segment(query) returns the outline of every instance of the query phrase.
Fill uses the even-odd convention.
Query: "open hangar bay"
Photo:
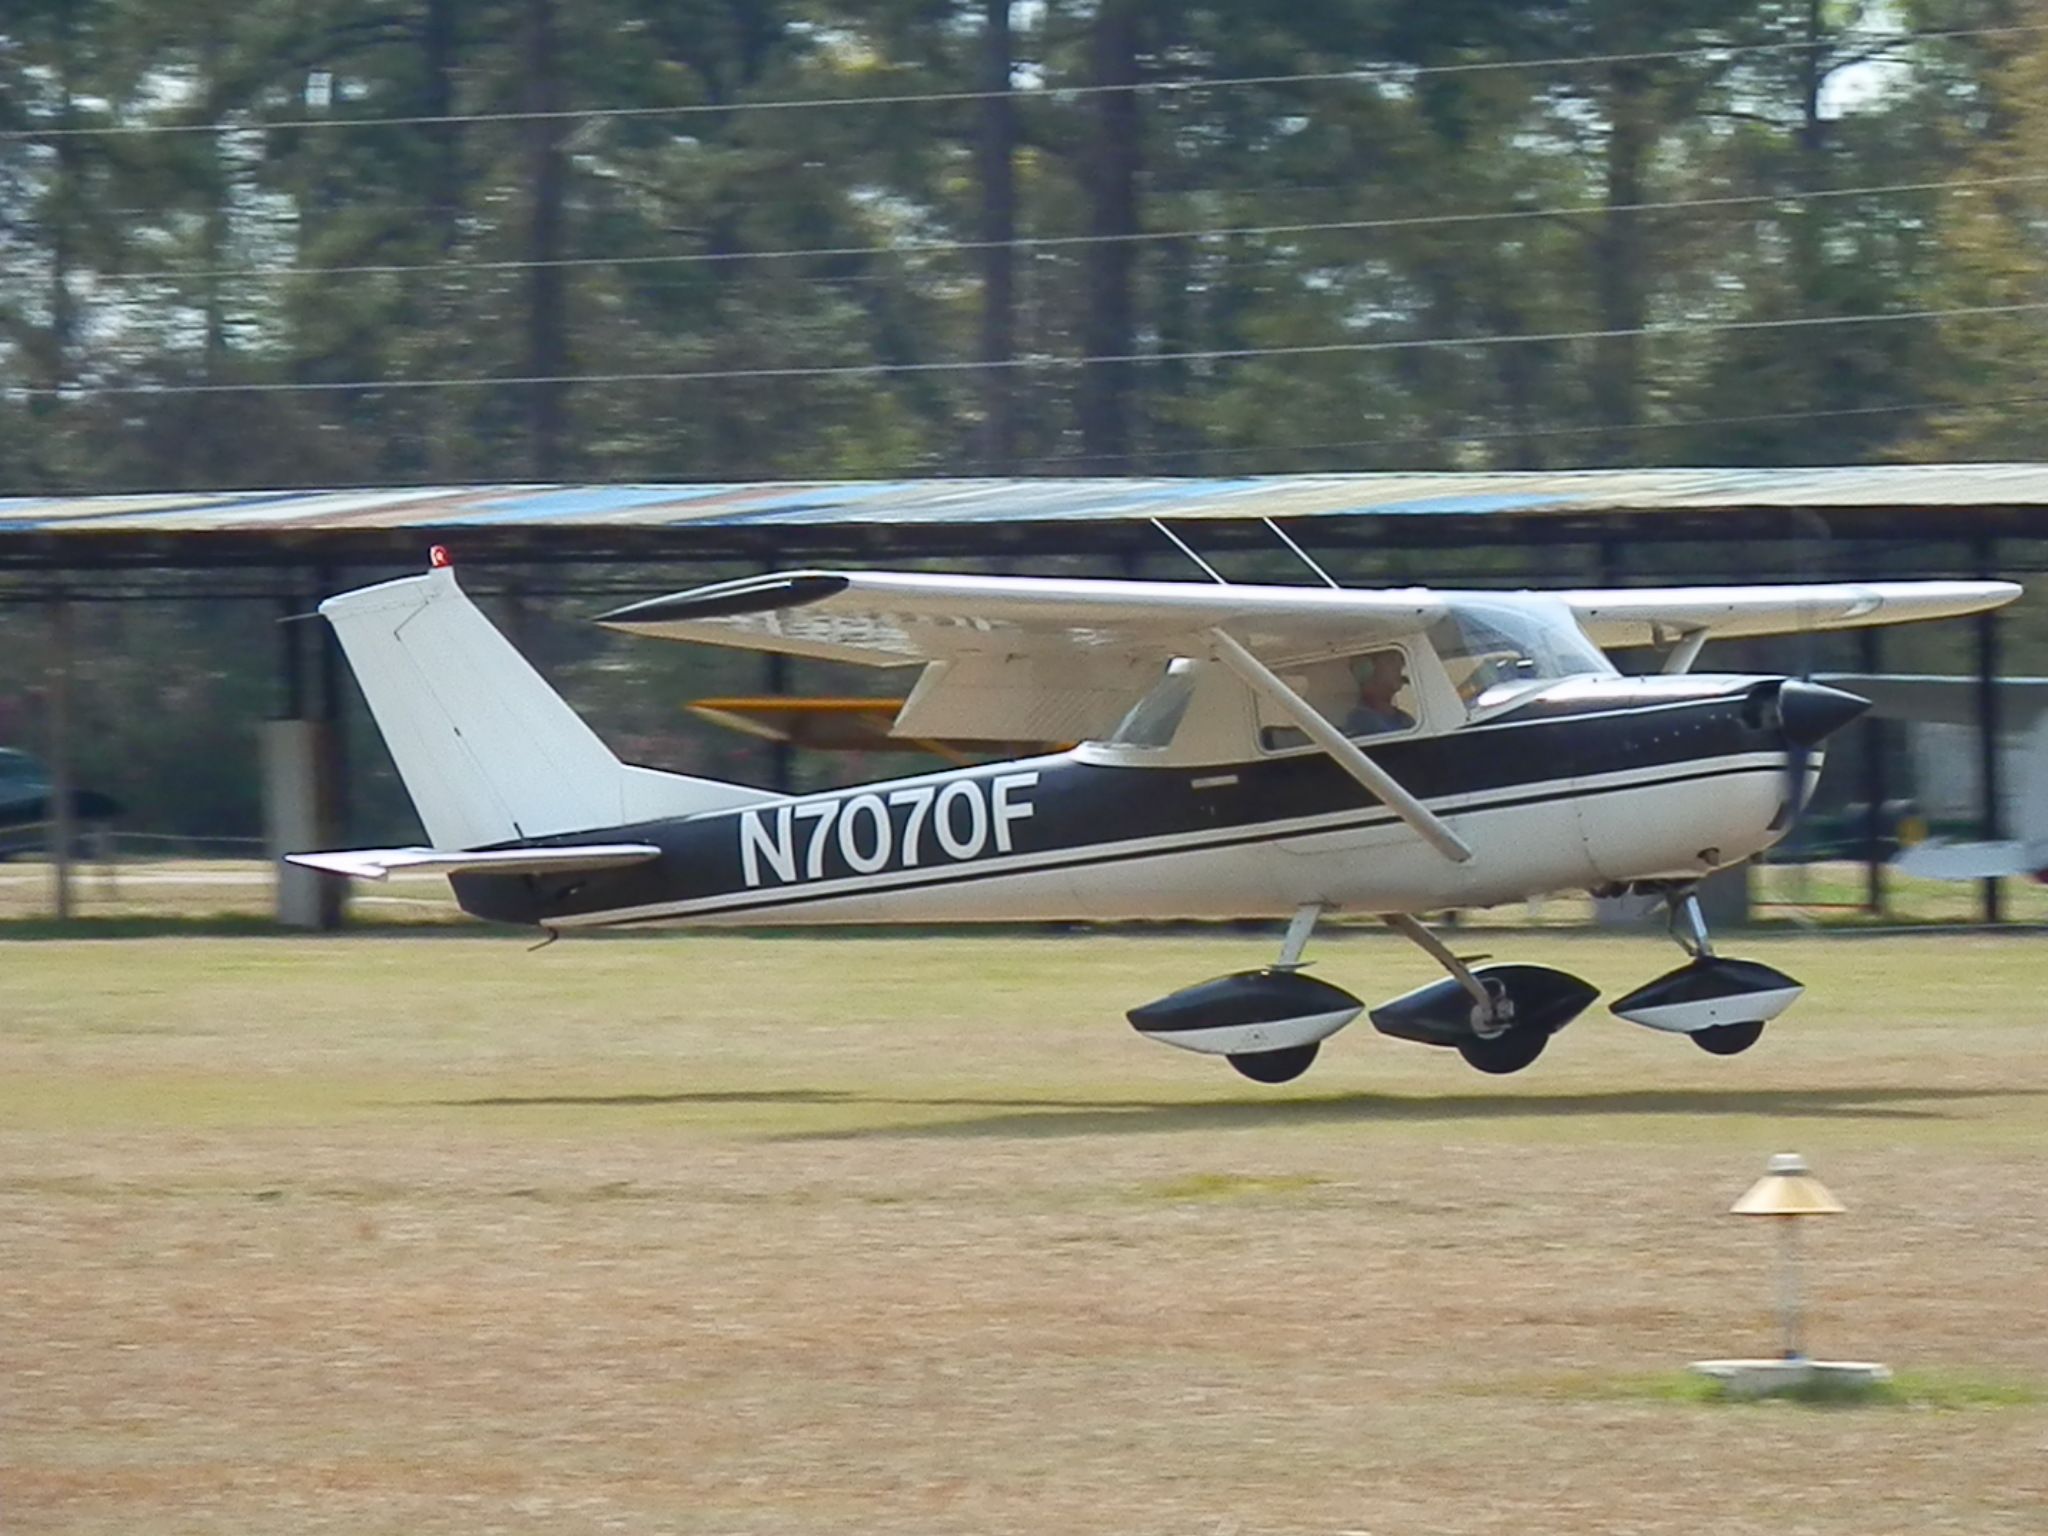
[[[22,621],[41,613],[41,676],[16,680],[39,695],[39,736],[59,785],[69,784],[81,610],[109,602],[239,603],[278,619],[305,615],[321,595],[420,565],[430,542],[450,545],[474,590],[494,597],[523,641],[569,604],[595,605],[768,568],[926,564],[1017,573],[1063,571],[1187,578],[1199,575],[1162,533],[1162,523],[1239,579],[1312,581],[1274,534],[1279,524],[1348,583],[1519,586],[2026,574],[2048,568],[2048,471],[2030,463],[1931,466],[1307,475],[1238,478],[859,481],[746,485],[496,486],[23,498],[0,503],[0,604]],[[271,850],[361,841],[363,770],[383,760],[322,625],[275,624],[263,781]],[[2035,600],[2009,611],[1931,629],[1729,650],[1726,665],[1762,664],[1792,671],[1940,670],[1979,678],[1976,834],[1995,840],[2003,818],[1997,689],[2013,633],[2030,643],[2043,623]],[[1878,811],[1892,797],[1883,725],[1859,726],[1832,777],[1865,807],[1863,906],[1885,910]],[[278,888],[279,915],[306,927],[339,922],[339,891],[293,872]],[[808,668],[768,656],[751,692],[806,692]],[[791,781],[791,753],[778,749],[754,769],[780,786]],[[1985,883],[1977,905],[1987,921],[2006,916],[2001,885]],[[60,865],[52,905],[70,911],[70,880]]]
[[[1812,988],[1763,1049],[1731,1062],[1589,1013],[1532,1074],[1507,1083],[1358,1031],[1307,1084],[1262,1091],[1136,1040],[1117,1015],[1171,979],[1262,958],[1266,933],[621,938],[549,947],[477,933],[11,944],[0,1102],[7,1380],[0,1459],[9,1527],[32,1531],[545,1529],[1027,1531],[2035,1530],[2047,1499],[2048,1367],[2033,1294],[2042,1256],[2037,936],[1767,937],[1741,941]],[[1652,474],[1605,482],[1624,503],[1575,503],[1603,477],[1345,477],[1327,493],[1352,515],[1257,498],[1217,519],[1127,482],[1075,489],[1081,511],[993,526],[832,512],[816,488],[696,531],[666,512],[683,490],[644,488],[638,530],[605,535],[532,488],[356,513],[287,495],[212,526],[230,499],[7,509],[8,599],[49,609],[97,600],[245,600],[281,611],[448,543],[487,585],[607,596],[712,565],[1078,560],[1183,576],[1154,515],[1231,569],[1271,555],[1270,514],[1353,580],[1557,581],[2022,573],[2040,566],[2036,468],[1934,471],[1745,472],[1694,479],[1705,505],[1651,504]],[[1816,1345],[1900,1366],[1899,1398],[1847,1412],[1698,1403],[1676,1373],[1685,1359],[1769,1345],[1770,1272],[1762,1237],[1721,1214],[1773,1150],[1803,1150],[1851,1208],[1811,1245]],[[1323,973],[1382,996],[1429,978],[1428,961],[1380,936],[1342,931],[1317,950]],[[1612,994],[1668,959],[1658,939],[1543,936]],[[282,626],[277,666],[282,713],[340,714],[308,625]],[[2031,608],[1932,641],[1948,668],[1999,672],[2001,626],[2033,623]],[[1548,511],[1514,501],[1507,479],[1544,481]],[[1382,493],[1414,510],[1359,511]]]

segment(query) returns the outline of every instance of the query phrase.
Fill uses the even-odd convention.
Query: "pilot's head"
[[[1407,682],[1403,653],[1396,648],[1368,653],[1353,660],[1351,669],[1360,702],[1375,707],[1383,708],[1391,704],[1395,696]]]

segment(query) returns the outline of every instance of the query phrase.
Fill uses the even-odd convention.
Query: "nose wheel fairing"
[[[1758,1029],[1790,1006],[1803,993],[1803,986],[1785,973],[1762,963],[1699,953],[1684,965],[1632,991],[1609,1006],[1616,1015],[1631,1022],[1667,1032],[1691,1034],[1731,1026],[1754,1024]]]

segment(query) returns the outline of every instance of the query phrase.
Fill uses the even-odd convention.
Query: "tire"
[[[1717,1056],[1732,1056],[1745,1051],[1758,1042],[1766,1026],[1762,1020],[1708,1027],[1692,1032],[1690,1037],[1699,1048]]]
[[[1311,1042],[1305,1045],[1268,1051],[1231,1054],[1227,1058],[1231,1066],[1246,1078],[1265,1084],[1277,1084],[1291,1081],[1304,1073],[1315,1060],[1319,1052],[1320,1042]]]
[[[1549,1039],[1549,1033],[1541,1029],[1518,1027],[1489,1039],[1472,1039],[1459,1042],[1457,1048],[1467,1063],[1479,1071],[1493,1075],[1506,1075],[1524,1070],[1540,1057]]]

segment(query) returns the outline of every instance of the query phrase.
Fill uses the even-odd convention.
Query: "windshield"
[[[1617,675],[1612,663],[1582,632],[1563,603],[1526,599],[1514,603],[1460,600],[1429,630],[1429,638],[1461,699],[1474,712],[1525,692],[1526,685],[1581,675]]]

